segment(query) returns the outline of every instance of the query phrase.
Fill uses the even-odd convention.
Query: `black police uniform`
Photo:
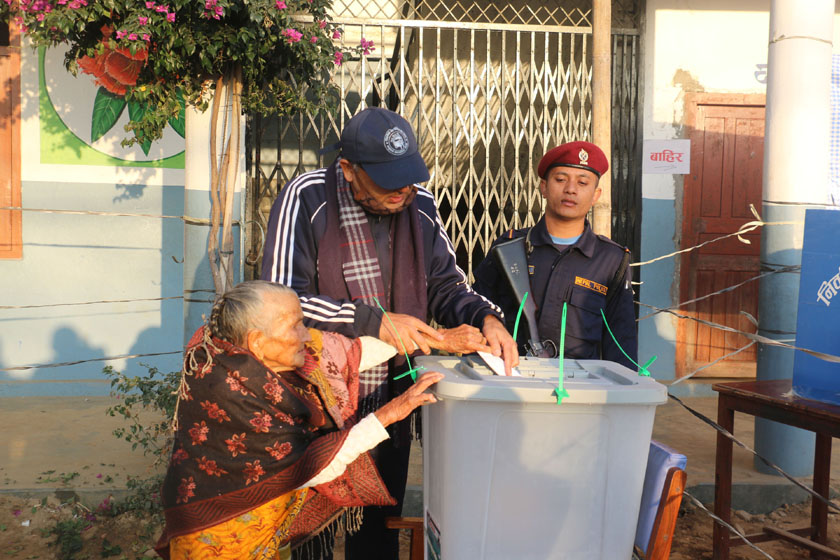
[[[561,249],[551,240],[543,216],[534,227],[511,231],[495,241],[494,245],[518,237],[527,236],[530,229],[528,262],[531,291],[528,296],[536,303],[539,334],[542,341],[551,340],[559,347],[563,303],[568,302],[565,347],[565,358],[602,359],[620,363],[636,371],[636,367],[625,357],[608,332],[601,315],[603,309],[610,329],[623,349],[633,360],[637,360],[637,336],[633,298],[628,267],[619,283],[614,280],[627,250],[606,237],[595,234],[587,221],[582,234],[576,243]],[[490,252],[476,270],[474,289],[500,306],[505,314],[507,328],[512,333],[519,305]],[[528,338],[527,325],[521,320],[517,340],[521,349]],[[607,306],[607,290],[612,283],[617,291]]]

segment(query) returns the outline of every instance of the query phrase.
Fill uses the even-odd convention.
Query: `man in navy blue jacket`
[[[401,351],[429,353],[432,348],[458,352],[487,351],[504,358],[507,372],[519,362],[516,345],[504,326],[500,308],[472,290],[463,271],[456,264],[454,250],[441,222],[433,195],[417,184],[430,179],[409,123],[396,113],[380,108],[368,108],[351,118],[341,133],[340,156],[330,167],[302,174],[284,187],[271,209],[263,260],[262,279],[286,284],[298,292],[307,325],[353,337],[367,335],[379,337]],[[398,532],[384,528],[384,517],[400,514],[408,464],[410,424],[403,420],[392,435],[395,445],[383,444],[374,451],[376,463],[398,505],[392,508],[365,508],[362,529],[347,539],[347,559],[390,560],[398,559]],[[360,374],[360,413],[371,411],[403,391],[411,378],[393,379],[405,365],[398,360],[385,367]],[[435,330],[427,324],[431,318],[450,329]]]
[[[536,304],[538,329],[541,342],[550,341],[549,347],[559,348],[563,305],[568,308],[565,336],[565,358],[600,359],[618,362],[634,370],[637,357],[637,335],[633,298],[628,267],[630,252],[606,237],[594,233],[586,219],[587,213],[600,196],[599,178],[608,171],[608,161],[602,150],[592,143],[579,141],[564,144],[548,151],[539,162],[540,191],[546,202],[546,212],[534,227],[508,231],[493,246],[512,238],[525,237],[531,292],[528,296]],[[511,327],[519,306],[493,258],[488,255],[475,271],[475,289],[501,306]],[[522,346],[528,339],[526,327],[517,335]]]

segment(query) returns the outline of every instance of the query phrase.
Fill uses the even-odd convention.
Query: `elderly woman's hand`
[[[467,324],[463,324],[458,327],[450,329],[442,328],[437,331],[442,337],[441,341],[428,339],[428,346],[451,353],[460,353],[464,354],[481,351],[490,352],[491,348],[488,344],[483,333],[478,329]]]
[[[427,372],[420,376],[413,385],[400,395],[396,397],[383,406],[374,413],[382,425],[387,426],[405,418],[416,408],[423,405],[436,402],[434,395],[423,392],[429,387],[444,378],[443,374],[438,372]]]

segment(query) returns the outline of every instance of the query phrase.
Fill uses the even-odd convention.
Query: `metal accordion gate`
[[[549,0],[536,7],[523,0],[504,2],[470,0],[336,0],[332,20],[343,28],[342,41],[353,46],[363,38],[374,41],[375,51],[362,59],[347,60],[335,70],[334,81],[340,92],[340,101],[333,114],[303,114],[280,118],[249,115],[247,128],[248,151],[245,234],[245,278],[259,277],[264,232],[269,210],[280,188],[295,175],[327,165],[337,154],[318,155],[320,148],[336,142],[346,120],[367,106],[384,106],[401,114],[413,125],[422,154],[430,170],[431,180],[425,185],[437,199],[443,223],[455,247],[458,263],[470,277],[494,239],[507,229],[532,225],[543,212],[535,168],[544,151],[566,141],[591,139],[591,0],[578,0],[579,7],[562,0]],[[638,103],[639,35],[636,29],[636,0],[613,2],[613,144],[612,149],[613,239],[630,247],[638,256],[640,199]]]

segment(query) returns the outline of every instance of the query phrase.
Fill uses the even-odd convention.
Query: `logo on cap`
[[[409,141],[408,137],[404,131],[397,127],[394,127],[387,130],[383,139],[386,150],[391,154],[395,156],[400,156],[405,154],[409,147]]]
[[[589,155],[587,151],[583,149],[581,149],[578,155],[579,155],[580,165],[588,165],[588,163]]]

